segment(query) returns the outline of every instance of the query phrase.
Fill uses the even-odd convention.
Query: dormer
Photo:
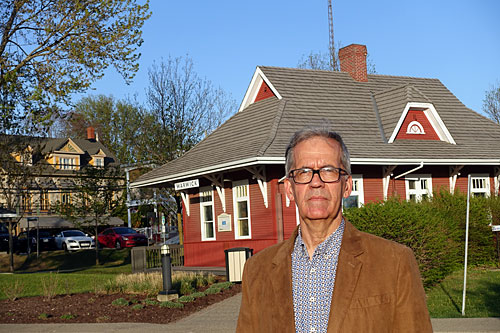
[[[10,154],[15,158],[17,162],[22,164],[26,166],[32,166],[33,162],[33,149],[29,144],[27,147],[20,152],[14,152]]]
[[[241,111],[250,105],[261,100],[271,97],[276,97],[279,99],[283,99],[279,93],[262,71],[259,67],[257,67],[250,84],[246,92],[242,103],[238,111]]]
[[[48,159],[50,163],[55,165],[56,169],[67,170],[79,170],[81,163],[80,156],[86,153],[73,141],[69,137],[61,146],[51,153]]]
[[[91,155],[91,159],[89,163],[90,164],[96,167],[104,167],[105,165],[105,159],[106,155],[101,148],[99,151],[95,154]]]

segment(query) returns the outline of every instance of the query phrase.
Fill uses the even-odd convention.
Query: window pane
[[[203,208],[204,214],[204,222],[213,221],[213,217],[212,206],[204,206],[204,210]]]
[[[242,201],[237,203],[238,205],[238,217],[241,218],[248,218],[248,214],[247,203],[246,201]]]
[[[421,179],[421,189],[428,189],[427,180],[425,179]]]
[[[359,180],[353,180],[353,187],[352,191],[358,191],[358,186]]]
[[[213,223],[209,222],[211,223],[205,223],[205,237],[208,238],[213,238],[214,236],[214,234]]]
[[[409,198],[410,196],[410,201],[416,201],[416,195],[414,194],[410,194]]]
[[[359,207],[359,199],[358,195],[352,195],[343,200],[343,206],[344,208]]]
[[[239,218],[238,223],[239,236],[249,236],[248,219],[240,219]]]
[[[416,181],[414,180],[408,180],[408,185],[410,190],[414,190],[416,187]]]

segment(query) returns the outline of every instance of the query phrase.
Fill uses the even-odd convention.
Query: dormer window
[[[426,133],[425,132],[423,126],[417,121],[413,121],[409,123],[407,127],[407,134],[418,134],[422,135]]]
[[[71,158],[63,157],[64,158],[60,158],[60,169],[67,170],[74,170],[76,165],[76,163],[75,158]]]
[[[95,157],[94,158],[94,166],[97,167],[103,167],[104,165],[104,163],[103,158]]]

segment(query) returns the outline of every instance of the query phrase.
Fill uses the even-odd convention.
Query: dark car
[[[126,227],[114,227],[103,230],[105,231],[98,234],[98,242],[99,246],[119,249],[125,247],[131,247],[138,246],[147,245],[148,241],[147,237],[143,234],[138,233],[134,229]]]
[[[0,251],[9,251],[9,232],[7,226],[2,223],[0,223]],[[13,236],[12,239],[13,243],[13,247],[15,248],[17,241],[17,237]]]
[[[20,233],[18,237],[16,251],[19,253],[28,253],[28,239],[29,241],[30,252],[35,252],[37,249],[37,229],[29,230],[29,234],[25,231]],[[39,245],[39,250],[42,251],[53,250],[56,248],[55,239],[48,231],[40,230],[38,236],[40,244]]]

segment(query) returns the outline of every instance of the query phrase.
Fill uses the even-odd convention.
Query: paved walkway
[[[135,333],[139,332],[156,333],[186,333],[197,332],[210,333],[214,332],[221,333],[235,332],[237,318],[241,299],[241,293],[235,296],[206,308],[203,310],[172,324],[117,323],[115,324],[38,324],[34,325],[20,324],[0,324],[0,332],[41,332],[45,333],[52,332],[67,332],[76,333],[87,332],[91,333],[100,332]],[[455,318],[451,319],[432,319],[434,332],[445,333],[468,332],[496,332],[500,333],[500,318]]]

